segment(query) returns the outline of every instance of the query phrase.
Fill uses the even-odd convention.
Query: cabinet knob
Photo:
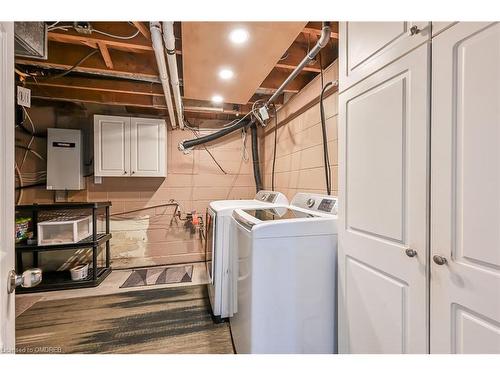
[[[135,171],[132,171],[131,173],[132,175],[135,174]]]
[[[417,251],[414,250],[410,248],[407,248],[405,251],[406,255],[411,258],[416,256],[417,255]]]
[[[419,33],[421,30],[415,25],[416,26],[412,26],[408,31],[408,34],[409,36],[413,36]]]
[[[127,173],[127,171],[124,171],[123,174],[126,175]]]
[[[443,265],[447,264],[447,259],[444,257],[438,255],[434,255],[433,258],[434,263],[436,263],[438,265]]]

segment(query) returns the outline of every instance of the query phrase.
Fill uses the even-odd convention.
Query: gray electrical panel
[[[85,189],[84,166],[83,159],[82,136],[81,130],[53,128],[49,128],[47,136],[47,190],[80,190]]]

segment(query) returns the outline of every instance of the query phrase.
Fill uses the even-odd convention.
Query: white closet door
[[[429,108],[429,46],[425,44],[339,95],[339,164],[340,168],[339,177],[339,352],[344,353],[426,353],[428,349],[428,300],[426,278],[427,256],[426,245],[427,223],[427,196]]]
[[[131,130],[130,134],[131,142],[131,175],[137,177],[141,176],[162,177],[166,177],[166,149],[165,145],[166,141],[166,127],[165,120],[140,118],[131,118]]]
[[[429,37],[430,22],[339,22],[339,70],[340,84],[338,89],[342,92],[371,74],[380,69],[427,41]],[[412,28],[416,28],[416,32],[411,33]]]
[[[95,115],[94,118],[94,172],[95,176],[126,176],[130,174],[130,118],[126,117]]]
[[[433,41],[432,127],[431,226],[431,257],[440,257],[431,262],[431,333],[430,348],[432,353],[500,353],[500,23],[460,23],[439,34]]]

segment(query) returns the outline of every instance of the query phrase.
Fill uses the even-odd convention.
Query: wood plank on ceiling
[[[209,100],[215,94],[221,95],[225,101],[233,103],[246,103],[286,51],[306,24],[306,22],[245,22],[241,23],[225,22],[182,22],[184,89],[185,97],[205,100]],[[245,27],[249,33],[249,39],[245,44],[236,46],[231,43],[228,38],[230,31],[237,27]],[[218,70],[224,67],[232,69],[235,74],[233,79],[223,82],[218,76]],[[273,36],[270,44],[270,36]]]

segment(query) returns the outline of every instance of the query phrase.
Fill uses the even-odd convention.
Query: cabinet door
[[[431,333],[430,348],[432,353],[500,353],[500,108],[500,23],[469,23],[456,24],[433,39],[432,95],[431,226]]]
[[[429,45],[425,44],[339,95],[339,204],[339,268],[338,272],[339,326],[339,352],[344,353],[428,353],[427,240],[427,226],[428,220],[427,195],[429,112]]]
[[[94,172],[95,176],[125,176],[130,174],[130,118],[128,117],[94,115]]]
[[[131,141],[131,176],[137,176],[166,177],[166,128],[164,120],[155,119],[131,118],[131,133],[130,137]]]
[[[427,41],[430,33],[430,22],[341,22],[339,26],[339,90],[342,91],[346,89]],[[411,34],[412,27],[416,27],[418,32]]]

